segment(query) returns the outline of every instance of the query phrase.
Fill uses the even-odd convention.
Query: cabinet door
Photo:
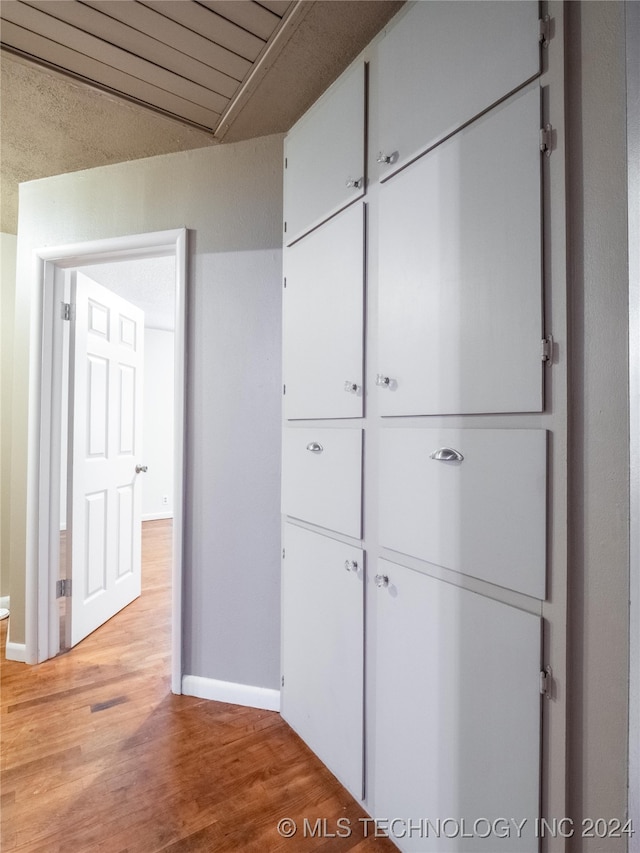
[[[286,286],[284,290],[283,331],[284,379],[286,390],[284,401],[285,417],[290,419],[353,418],[363,415],[363,315],[364,293],[364,205],[358,204],[344,211],[285,251],[284,261]]]
[[[363,798],[363,603],[364,577],[363,551],[287,523],[285,533],[285,557],[283,563],[283,665],[282,716],[356,798]]]
[[[348,429],[291,429],[284,430],[282,468],[282,512],[287,515],[359,539],[362,531],[362,430]]]
[[[379,390],[381,415],[521,412],[540,411],[543,405],[541,348],[542,326],[541,159],[539,147],[540,93],[537,86],[493,110],[427,154],[383,186],[380,196],[379,281]]]
[[[393,27],[380,44],[378,73],[379,101],[378,137],[382,151],[392,161],[380,163],[380,174],[383,180],[420,153],[460,127],[540,73],[540,50],[538,36],[538,3],[533,0],[514,2],[447,2],[419,2]]]
[[[285,243],[289,244],[326,219],[363,195],[365,191],[365,68],[363,62],[343,75],[321,99],[291,130],[285,141],[284,205],[285,215]]]
[[[497,429],[394,429],[381,430],[380,461],[380,543],[385,547],[542,599],[545,594],[546,568],[546,434],[545,430]]]
[[[417,828],[411,833],[400,823],[394,827],[394,838],[402,850],[426,853],[481,851],[488,853],[532,853],[538,849],[534,822],[538,814],[540,775],[540,694],[539,689],[541,618],[381,559],[378,565],[379,576],[388,578],[388,586],[376,589],[376,626],[375,815],[410,819]],[[509,838],[491,830],[486,838],[487,822],[510,827]],[[440,835],[422,822],[428,819],[434,827],[449,820]],[[520,838],[510,818],[524,825]]]

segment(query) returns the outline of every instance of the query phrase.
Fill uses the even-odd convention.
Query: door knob
[[[358,562],[354,560],[345,560],[345,565],[344,563],[345,570],[350,572],[353,571],[358,571]]]
[[[135,472],[139,474],[140,473],[146,473],[148,470],[148,466],[144,465],[139,465],[138,463],[135,468]]]
[[[376,385],[382,387],[389,387],[391,384],[391,378],[387,376],[381,374],[377,374],[376,379]]]
[[[363,183],[361,178],[356,179],[348,178],[346,182],[346,188],[361,188]]]
[[[348,380],[344,384],[344,390],[347,392],[357,394],[362,388],[356,383],[352,382]]]
[[[386,575],[377,574],[374,579],[375,583],[378,588],[383,588],[388,587],[389,583],[389,577]]]

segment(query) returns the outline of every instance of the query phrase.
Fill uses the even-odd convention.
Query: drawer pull
[[[389,577],[386,575],[377,574],[374,579],[376,587],[380,588],[384,588],[388,587],[389,583]]]
[[[323,446],[316,442],[312,442],[307,445],[307,450],[314,453],[319,453],[323,452]]]
[[[431,453],[430,458],[440,461],[456,461],[461,462],[464,458],[462,454],[454,449],[445,447]]]
[[[358,565],[357,561],[353,560],[345,560],[344,566],[346,571],[350,572],[353,571],[358,572]]]

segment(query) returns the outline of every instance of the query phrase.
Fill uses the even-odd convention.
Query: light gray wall
[[[278,136],[163,156],[40,180],[21,185],[16,302],[16,387],[21,391],[14,396],[14,435],[27,436],[28,336],[37,333],[37,320],[31,313],[35,275],[31,253],[37,248],[181,227],[189,228],[187,440],[184,620],[184,673],[270,688],[279,687],[279,594],[280,540],[279,501],[281,368],[280,361],[282,139]],[[14,446],[12,549],[16,567],[25,565],[26,473],[26,441]],[[24,607],[12,623],[12,642],[24,642]],[[24,572],[12,577],[12,586],[24,596]]]
[[[623,2],[568,3],[568,97],[569,255],[571,338],[570,409],[570,554],[569,567],[570,671],[569,766],[568,793],[571,815],[578,822],[584,817],[625,818],[627,770],[629,535],[628,366],[627,338],[628,320],[625,109],[625,38]],[[626,838],[585,839],[576,832],[571,850],[608,853],[626,850]]]

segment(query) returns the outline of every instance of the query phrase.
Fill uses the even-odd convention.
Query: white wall
[[[148,465],[148,471],[142,479],[142,521],[159,518],[173,517],[173,442],[174,438],[173,421],[174,396],[173,391],[174,361],[174,332],[145,328],[144,343],[145,352],[144,377],[143,456],[142,463]]]
[[[12,402],[11,398],[14,326],[16,255],[17,239],[15,235],[0,233],[0,380],[1,384],[0,409],[0,598],[5,598],[10,595],[10,538],[10,499],[11,493],[10,482],[11,460],[11,420]]]
[[[32,252],[36,248],[187,226],[190,230],[188,260],[188,342],[186,501],[184,597],[184,672],[191,675],[277,689],[279,676],[279,600],[280,540],[279,493],[281,372],[280,361],[282,140],[280,136],[163,156],[36,181],[21,185],[16,303],[16,338],[21,344],[15,362],[14,431],[26,436],[29,406],[36,412],[35,384],[30,386],[28,340],[38,333],[38,318],[31,309],[36,279]],[[25,445],[14,452],[12,549],[17,567],[26,565],[27,462]],[[24,609],[12,625],[13,642],[25,640]],[[24,594],[24,573],[17,573],[11,584]],[[31,378],[37,376],[37,363],[31,364]]]

